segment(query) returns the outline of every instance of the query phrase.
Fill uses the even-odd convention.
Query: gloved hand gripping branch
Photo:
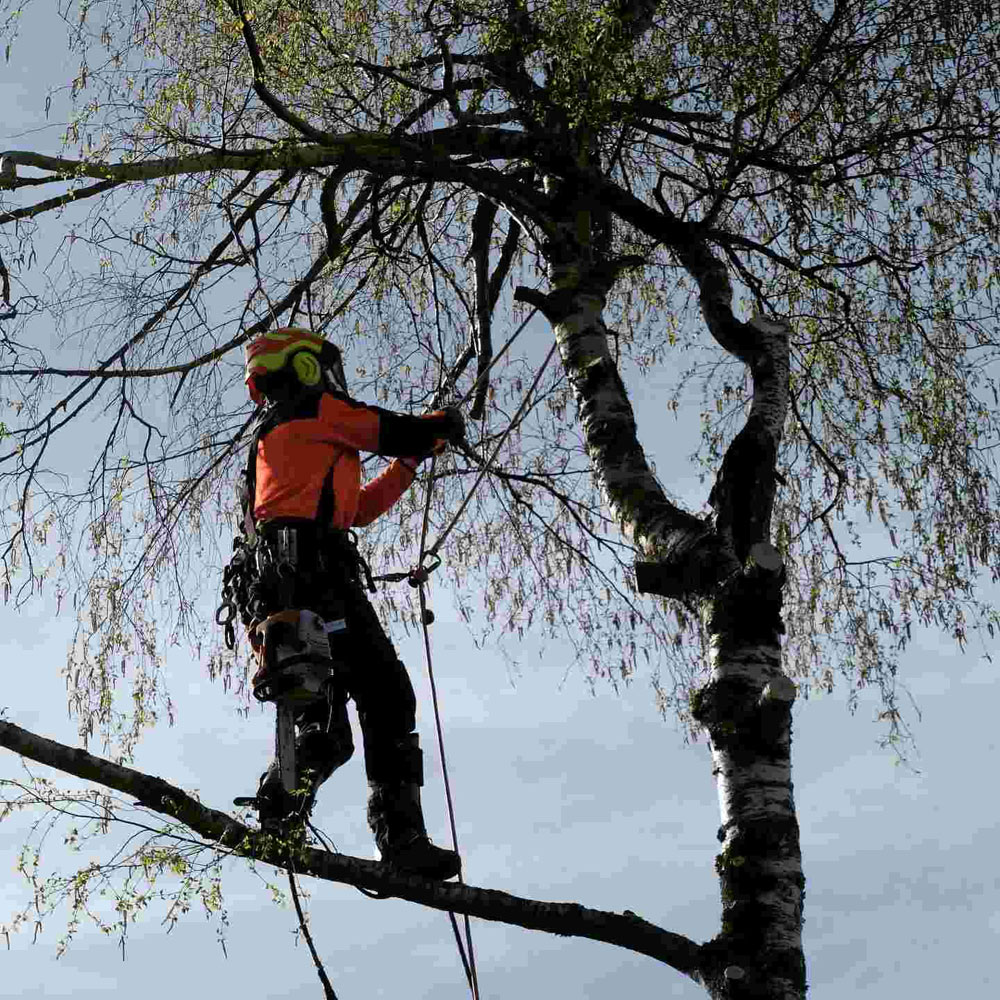
[[[408,468],[415,472],[418,464],[432,456],[442,454],[449,445],[454,446],[464,441],[466,427],[465,420],[459,408],[453,406],[424,415],[423,419],[433,421],[437,424],[434,430],[437,435],[431,447],[424,453],[399,460]]]

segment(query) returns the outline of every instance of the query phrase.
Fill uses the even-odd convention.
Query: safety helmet
[[[332,391],[347,394],[340,349],[320,335],[301,328],[283,327],[260,335],[247,345],[245,351],[245,379],[252,401],[261,406],[265,398],[257,379],[271,373],[286,370],[304,388],[313,388],[323,384]]]

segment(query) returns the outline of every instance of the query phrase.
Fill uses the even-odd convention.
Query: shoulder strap
[[[253,546],[256,542],[256,531],[253,511],[256,488],[256,465],[259,441],[284,419],[285,415],[285,408],[275,405],[271,405],[262,411],[256,421],[250,440],[242,483],[238,487],[240,505],[243,518],[243,532],[247,540],[247,544]]]

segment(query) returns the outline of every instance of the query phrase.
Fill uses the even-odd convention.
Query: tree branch
[[[328,145],[334,136],[330,133],[317,129],[279,101],[264,82],[265,68],[256,37],[246,15],[242,0],[227,0],[228,7],[241,20],[242,32],[252,66],[254,78],[253,87],[258,96],[268,109],[278,118],[306,137],[322,145]]]
[[[475,327],[474,334],[477,356],[477,387],[473,403],[469,413],[471,419],[479,419],[483,416],[489,387],[488,377],[492,356],[492,304],[490,300],[489,261],[494,221],[498,210],[496,202],[481,196],[478,201],[472,224],[472,237],[469,255],[475,266]]]
[[[298,171],[323,167],[352,168],[383,176],[397,175],[426,182],[455,181],[493,199],[514,215],[541,225],[545,222],[543,200],[530,185],[492,169],[476,169],[471,163],[485,163],[492,160],[518,160],[538,154],[540,144],[536,138],[514,130],[462,126],[434,129],[413,138],[356,132],[328,136],[324,145],[307,144],[238,151],[223,150],[131,163],[103,163],[49,156],[29,151],[0,151],[3,161],[49,171],[53,176],[30,183],[58,183],[85,176],[113,183],[156,180],[177,175],[225,171]],[[64,203],[60,198],[0,217],[0,224],[25,214],[36,214]],[[98,193],[97,189],[84,189],[88,195]],[[29,183],[14,179],[13,186]]]
[[[347,884],[445,911],[450,911],[565,936],[577,936],[613,944],[656,959],[698,981],[703,948],[686,937],[664,930],[628,911],[621,914],[591,909],[575,903],[545,902],[457,883],[433,881],[397,873],[387,865],[304,846],[296,858],[295,871],[325,880]],[[64,772],[136,798],[140,805],[184,824],[205,839],[240,855],[284,869],[287,865],[287,845],[247,827],[228,815],[203,805],[181,789],[162,779],[36,735],[9,722],[0,721],[0,744],[21,755]]]
[[[21,219],[31,218],[47,211],[97,195],[101,194],[119,185],[123,181],[111,180],[105,180],[87,187],[73,189],[60,196],[45,200],[18,210],[0,214],[0,225]]]

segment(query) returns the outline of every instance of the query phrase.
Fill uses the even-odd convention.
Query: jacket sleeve
[[[357,451],[370,451],[393,458],[415,455],[425,455],[433,448],[436,441],[445,436],[448,425],[448,419],[441,413],[430,413],[416,417],[330,395],[324,394],[320,406],[319,418],[323,435],[329,440]]]
[[[412,416],[393,413],[385,410],[378,410],[380,418],[378,452],[383,455],[399,457],[421,457],[428,454],[441,439],[446,436],[449,424],[446,417],[439,412],[417,416]]]
[[[422,456],[430,452],[437,440],[445,436],[448,423],[446,417],[438,413],[416,416],[405,415],[326,394],[322,398],[320,417],[324,434],[337,443],[361,451],[372,452],[389,457]]]
[[[413,482],[416,473],[407,464],[397,459],[390,464],[381,474],[362,486],[359,497],[358,507],[353,526],[365,527],[392,507]]]

